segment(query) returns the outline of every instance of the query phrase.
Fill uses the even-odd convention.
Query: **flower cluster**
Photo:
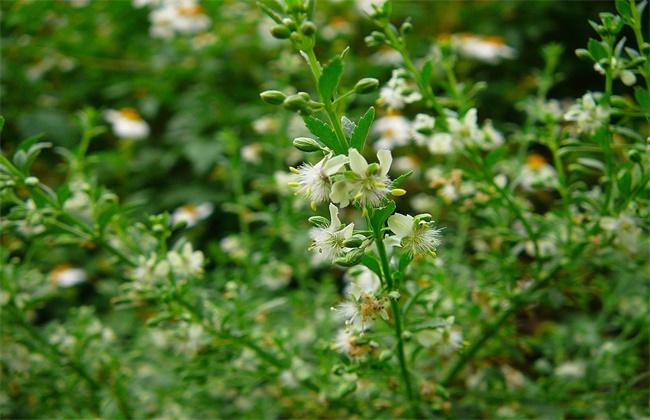
[[[390,109],[402,109],[407,104],[416,102],[422,99],[422,95],[407,81],[408,73],[402,69],[397,69],[392,71],[392,76],[385,86],[380,91],[380,97],[379,102],[384,104]]]
[[[153,38],[171,39],[176,35],[194,35],[208,30],[212,23],[211,19],[207,16],[203,7],[195,0],[133,0],[134,7],[152,6],[154,7],[149,16],[152,25],[149,32]]]
[[[607,121],[609,120],[610,110],[599,103],[603,93],[595,92],[588,92],[580,99],[578,99],[576,104],[572,105],[564,115],[564,120],[575,122],[579,133],[585,133],[593,136],[597,130]]]

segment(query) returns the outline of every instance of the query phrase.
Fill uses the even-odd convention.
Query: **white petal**
[[[341,225],[341,223],[338,217],[338,214],[339,210],[334,204],[330,203],[329,205],[329,209],[331,217],[331,221],[330,228],[332,231],[336,231]]]
[[[324,173],[328,177],[338,172],[348,161],[347,156],[343,155],[339,155],[327,160],[323,165],[322,169]]]
[[[380,165],[380,175],[385,176],[388,172],[391,166],[392,162],[392,156],[390,150],[384,149],[378,151],[378,158]]]
[[[368,164],[365,158],[355,149],[351,148],[349,151],[350,166],[353,172],[360,175],[364,176],[368,167]]]
[[[413,217],[409,215],[404,215],[397,213],[388,218],[387,222],[389,227],[395,234],[400,239],[408,236],[413,234]]]
[[[334,203],[338,203],[341,208],[347,207],[349,203],[349,196],[352,186],[345,178],[334,183],[329,197]]]

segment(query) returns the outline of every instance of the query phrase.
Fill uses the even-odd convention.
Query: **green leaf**
[[[396,205],[394,201],[389,201],[387,205],[383,207],[377,208],[373,210],[370,216],[370,222],[372,227],[375,232],[381,231],[383,228],[387,219],[392,215],[396,208]]]
[[[327,147],[339,154],[345,154],[346,151],[340,147],[335,133],[329,126],[318,119],[310,116],[304,116],[303,118],[307,128],[314,135]]]
[[[118,213],[120,209],[117,203],[111,203],[104,206],[100,211],[97,217],[96,223],[97,224],[101,233],[109,223],[114,216]]]
[[[21,168],[23,172],[27,172],[31,166],[31,165],[38,156],[43,149],[52,147],[52,143],[46,142],[41,142],[32,145],[27,152],[27,160],[23,168]]]
[[[646,110],[646,114],[650,108],[650,96],[648,92],[645,88],[639,86],[639,87],[635,88],[635,90],[634,95],[637,102],[642,108]]]
[[[4,116],[1,116],[0,114],[0,131],[1,133],[4,127],[5,121],[5,120]]]
[[[423,322],[413,326],[410,329],[411,332],[416,332],[429,329],[436,329],[446,327],[452,324],[447,319],[441,318],[435,318]]]
[[[618,175],[616,180],[618,189],[622,196],[626,196],[629,195],[632,189],[632,175],[629,169],[625,169]]]
[[[383,278],[382,275],[380,265],[376,258],[371,255],[367,253],[362,257],[361,264],[365,266],[376,274],[381,278]]]
[[[374,121],[375,111],[374,107],[370,107],[363,117],[359,120],[359,124],[355,128],[352,134],[350,142],[352,147],[356,149],[361,153],[365,143],[368,134],[373,121]]]
[[[404,181],[413,174],[413,171],[410,171],[409,173],[403,174],[393,181],[391,185],[391,188],[396,188]]]
[[[608,57],[607,48],[600,42],[592,38],[590,38],[588,45],[588,49],[591,54],[593,59],[597,62]]]
[[[70,187],[68,184],[65,184],[56,190],[57,201],[62,208],[65,202],[72,194]]]
[[[399,261],[399,265],[398,272],[403,273],[411,262],[412,262],[413,258],[413,257],[410,253],[406,252],[404,252],[401,256]]]
[[[283,15],[284,11],[283,8],[280,4],[273,0],[262,0],[257,2],[258,7],[272,19],[278,24],[282,24],[282,20],[280,16],[274,12],[277,12]]]
[[[341,57],[336,57],[329,62],[324,68],[319,80],[318,89],[321,96],[322,100],[326,102],[331,101],[336,90],[343,72],[343,63]]]
[[[502,159],[506,152],[506,148],[498,148],[494,150],[493,150],[486,156],[485,161],[486,166],[491,167],[500,160]]]
[[[425,62],[422,68],[421,72],[422,82],[424,86],[428,86],[430,84],[433,71],[433,60],[431,59]]]

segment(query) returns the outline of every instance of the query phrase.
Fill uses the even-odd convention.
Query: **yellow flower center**
[[[142,119],[138,112],[133,108],[125,107],[127,108],[122,108],[118,111],[123,118],[134,121],[141,121]]]
[[[533,170],[538,170],[542,168],[546,163],[546,162],[545,158],[541,155],[537,154],[532,154],[527,157],[527,165]]]

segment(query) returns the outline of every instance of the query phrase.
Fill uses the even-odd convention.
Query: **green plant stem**
[[[641,74],[645,79],[646,83],[646,90],[650,91],[650,58],[648,55],[647,48],[644,48],[645,42],[644,38],[644,34],[642,30],[642,18],[639,14],[636,4],[635,0],[630,0],[630,4],[632,15],[632,22],[631,26],[634,32],[637,43],[639,50],[642,56],[646,57],[646,59],[643,66],[644,70]]]
[[[424,97],[429,101],[439,116],[444,117],[439,120],[440,128],[446,131],[447,127],[444,109],[433,93],[430,84],[425,84],[423,80],[422,75],[417,69],[407,52],[405,42],[401,39],[397,37],[387,21],[381,27],[389,41],[388,45],[400,53],[404,61],[404,65],[411,74]]]
[[[335,150],[339,154],[346,154],[348,149],[348,142],[343,130],[340,119],[337,114],[332,98],[323,98],[320,93],[319,85],[319,81],[322,74],[319,63],[312,46],[306,50],[308,61],[318,94],[319,101],[324,104],[324,108],[331,126],[333,128],[337,138],[339,150]]]
[[[550,124],[546,127],[549,133],[548,141],[548,145],[552,153],[554,161],[554,165],[558,174],[558,191],[562,198],[562,203],[564,215],[566,220],[567,236],[566,245],[568,250],[572,241],[572,232],[573,224],[571,216],[570,203],[570,192],[567,175],[559,152],[560,147],[558,141],[554,124]]]
[[[414,411],[413,415],[417,415],[416,398],[413,391],[411,376],[407,365],[402,334],[402,323],[399,304],[396,300],[391,299],[391,307],[393,315],[397,352],[401,373],[404,383],[404,387],[405,393],[410,409]],[[397,288],[393,280],[388,257],[383,239],[383,233],[380,226],[373,226],[376,246],[379,254],[384,281],[384,285],[389,292],[396,291]]]

